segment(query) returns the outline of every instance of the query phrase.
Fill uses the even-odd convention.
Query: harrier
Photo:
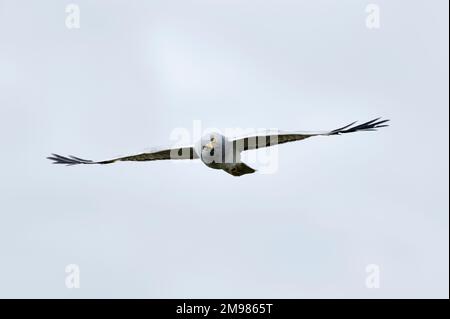
[[[51,160],[56,164],[76,165],[81,164],[91,165],[94,164],[109,164],[121,161],[144,161],[167,160],[187,160],[200,159],[207,166],[214,169],[220,169],[234,176],[239,176],[254,173],[256,170],[243,163],[240,159],[241,152],[297,141],[316,136],[331,136],[362,131],[374,131],[379,128],[386,127],[389,120],[382,120],[378,118],[371,121],[358,125],[354,122],[345,126],[331,131],[323,132],[288,132],[280,131],[260,133],[255,135],[238,138],[228,138],[218,133],[211,133],[204,136],[195,145],[165,149],[107,160],[101,161],[92,161],[73,156],[67,157],[55,154],[47,158]]]

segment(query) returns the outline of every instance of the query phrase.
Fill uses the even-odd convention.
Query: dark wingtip
[[[338,129],[334,130],[329,134],[332,135],[336,135],[355,132],[360,131],[375,131],[379,128],[386,127],[390,126],[386,123],[390,121],[389,119],[382,120],[381,118],[377,118],[370,121],[355,126],[356,122]]]
[[[82,164],[95,164],[95,162],[88,160],[83,159],[73,156],[71,156],[67,157],[52,153],[51,156],[50,156],[46,158],[54,162],[52,163],[55,164],[64,164],[69,166],[73,165]]]

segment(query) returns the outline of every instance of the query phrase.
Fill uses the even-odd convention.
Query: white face
[[[217,163],[223,163],[223,156],[224,149],[225,137],[220,134],[216,133],[210,133],[203,136],[201,140],[201,157],[202,161],[208,164]]]

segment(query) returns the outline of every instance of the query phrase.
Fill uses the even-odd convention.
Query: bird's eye
[[[214,142],[215,141],[215,137],[213,135],[210,139],[211,142]]]

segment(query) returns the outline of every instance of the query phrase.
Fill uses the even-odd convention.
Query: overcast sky
[[[67,29],[65,8],[71,2],[0,0],[0,135],[2,162],[0,169],[0,297],[81,298],[103,297],[172,298],[312,298],[449,297],[449,267],[448,140],[449,128],[448,1],[376,1],[380,9],[380,29],[366,27],[366,1],[348,0],[293,1],[265,0],[73,1],[80,7],[80,28]],[[175,163],[171,161],[70,167],[52,165],[45,157],[54,152],[99,160],[137,152],[160,145],[170,145],[174,128],[193,130],[194,121],[200,121],[202,128],[277,128],[285,130],[331,130],[355,120],[368,120],[380,116],[393,120],[389,129],[334,137],[320,137],[278,147],[274,174],[257,173],[237,178],[197,162]],[[76,263],[80,271],[80,289],[67,289],[65,266]],[[379,266],[379,288],[366,288],[367,265]]]

